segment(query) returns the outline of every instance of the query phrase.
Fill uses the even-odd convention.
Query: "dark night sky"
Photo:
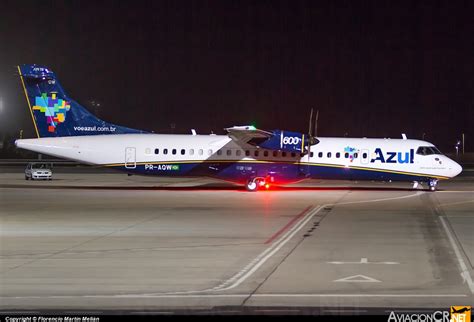
[[[176,123],[175,133],[187,133],[194,127],[200,133],[223,133],[223,127],[255,123],[261,128],[306,131],[310,106],[320,110],[319,134],[323,136],[382,137],[399,137],[403,131],[411,138],[419,138],[426,132],[426,139],[450,153],[456,140],[465,131],[467,147],[474,151],[474,2],[432,1],[417,2],[377,1],[128,1],[0,1],[0,95],[3,99],[4,111],[0,113],[0,132],[24,129],[27,136],[33,136],[33,129],[15,67],[22,63],[34,63],[46,65],[55,71],[69,95],[86,106],[92,98],[101,102],[100,116],[107,121],[157,132],[170,133],[170,123]]]

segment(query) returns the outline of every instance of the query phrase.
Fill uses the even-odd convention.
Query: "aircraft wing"
[[[249,143],[250,141],[255,139],[259,141],[263,141],[272,137],[274,133],[255,128],[254,126],[236,126],[224,129],[228,132],[228,136],[233,140],[242,143]]]
[[[258,129],[250,125],[248,126],[237,126],[226,128],[228,135],[231,139],[239,144],[245,143],[264,149],[284,151],[293,153],[294,152],[303,153],[303,154],[307,153],[307,147],[309,143],[307,137],[302,133],[278,130],[268,131]]]

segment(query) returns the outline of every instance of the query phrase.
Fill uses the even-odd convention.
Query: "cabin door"
[[[128,169],[135,169],[136,167],[136,148],[134,147],[127,147],[125,150],[125,168]]]

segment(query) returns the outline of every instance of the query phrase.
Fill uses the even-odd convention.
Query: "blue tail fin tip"
[[[24,64],[19,66],[20,75],[25,91],[35,126],[39,137],[54,137],[111,134],[148,133],[144,131],[130,128],[109,123],[102,120],[91,113],[83,106],[69,97],[62,88],[54,72],[45,66]]]

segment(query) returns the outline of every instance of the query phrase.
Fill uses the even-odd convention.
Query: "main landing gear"
[[[437,187],[438,181],[437,179],[430,179],[428,182],[429,187],[429,191],[436,191]],[[419,185],[421,188],[421,183],[417,182],[419,181],[414,181],[413,188],[413,189],[417,189]]]
[[[256,177],[258,178],[249,179],[251,180],[247,181],[246,186],[247,191],[253,192],[263,188],[265,189],[269,189],[270,186],[266,179],[262,177]]]

